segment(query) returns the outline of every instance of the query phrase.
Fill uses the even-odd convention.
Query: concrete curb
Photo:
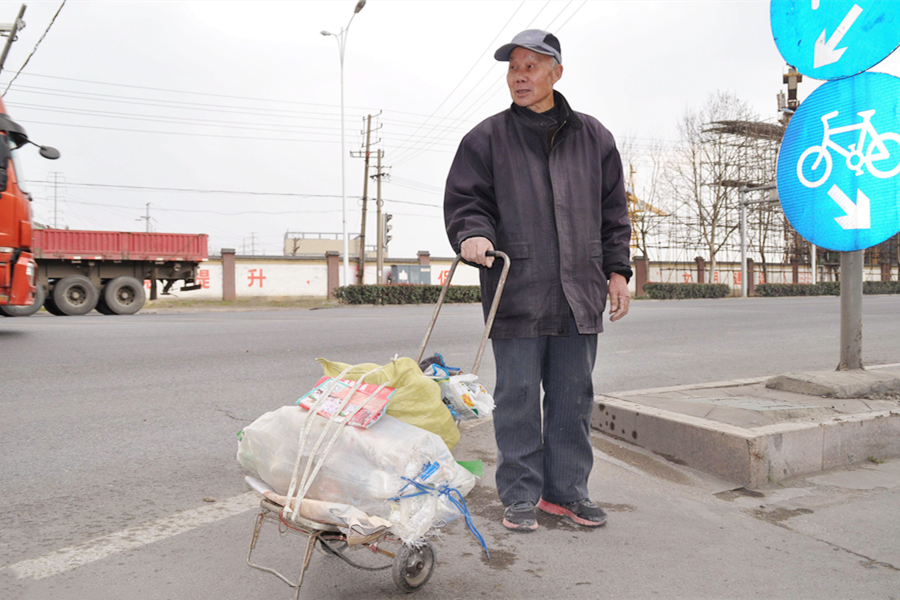
[[[762,384],[771,378],[764,377],[597,395],[591,426],[602,433],[642,447],[678,464],[682,464],[749,488],[759,488],[794,476],[810,474],[863,461],[870,457],[881,459],[900,456],[900,410],[881,410],[788,421],[756,427],[742,427],[641,404],[638,397],[670,392],[691,393],[689,391]],[[879,368],[900,367],[894,363]]]

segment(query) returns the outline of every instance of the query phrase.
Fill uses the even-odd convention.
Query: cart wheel
[[[413,548],[403,544],[397,554],[394,560],[392,572],[393,581],[400,590],[407,593],[412,593],[427,583],[433,572],[435,564],[435,552],[430,543],[426,542],[420,548]]]

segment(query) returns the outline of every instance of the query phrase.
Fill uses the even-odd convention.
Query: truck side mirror
[[[40,146],[40,155],[47,159],[54,160],[60,158],[60,152],[56,149],[52,147],[46,146]]]

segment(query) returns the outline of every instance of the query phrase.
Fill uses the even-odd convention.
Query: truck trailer
[[[37,265],[37,288],[35,301],[28,311],[17,311],[17,317],[38,312],[42,304],[50,314],[74,316],[86,314],[95,309],[102,314],[130,315],[138,312],[146,302],[145,283],[149,286],[150,299],[156,299],[157,282],[163,282],[162,294],[167,294],[176,283],[183,281],[180,292],[199,289],[196,279],[199,265],[208,260],[208,236],[204,234],[187,234],[41,229],[35,228],[34,233],[33,252]]]

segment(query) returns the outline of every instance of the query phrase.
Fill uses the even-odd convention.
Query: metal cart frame
[[[387,531],[361,546],[391,559],[391,563],[378,567],[369,567],[358,564],[347,558],[344,553],[349,547],[346,536],[337,526],[314,521],[298,516],[290,524],[282,516],[283,507],[267,499],[261,499],[260,510],[256,517],[247,556],[247,563],[250,567],[276,576],[289,586],[296,589],[295,599],[299,600],[301,588],[314,551],[317,547],[324,554],[339,558],[354,568],[372,571],[392,569],[392,578],[397,588],[406,593],[414,592],[426,584],[432,575],[435,564],[435,550],[427,540],[417,547],[411,547],[400,542]],[[281,532],[289,531],[303,535],[307,538],[299,573],[296,583],[275,569],[252,562],[252,556],[258,540],[262,526],[265,521],[274,522]],[[509,257],[501,251],[489,251],[487,255],[503,259],[504,263],[497,289],[488,316],[479,349],[471,372],[477,373],[506,281],[510,265]],[[454,273],[461,257],[457,256],[451,266],[415,361],[420,362],[438,317]],[[379,546],[383,543],[400,544],[396,553]]]

